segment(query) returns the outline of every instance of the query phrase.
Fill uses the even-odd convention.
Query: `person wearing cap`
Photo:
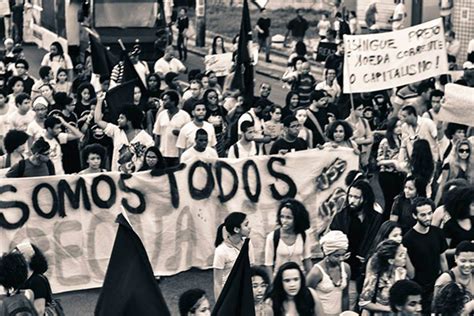
[[[329,101],[329,97],[328,93],[324,90],[316,90],[310,93],[310,104],[306,111],[307,117],[308,117],[304,125],[311,131],[313,135],[313,139],[312,148],[316,148],[319,145],[323,145],[327,139],[325,135],[325,130],[329,122],[328,114],[330,113],[328,109]]]
[[[341,231],[335,230],[329,232],[320,239],[320,243],[324,255],[324,259],[313,266],[307,277],[307,285],[315,290],[322,303],[324,311],[327,316],[338,315],[342,312],[349,309],[349,300],[348,285],[351,273],[350,266],[344,260],[348,258],[348,250],[349,242],[347,236]]]
[[[139,44],[135,44],[132,50],[129,54],[130,58],[130,60],[134,66],[134,67],[144,86],[146,86],[146,79],[150,73],[150,71],[147,62],[143,61],[140,60],[141,49]]]
[[[23,131],[11,130],[5,135],[4,142],[4,147],[6,151],[5,155],[0,156],[0,168],[8,168],[15,164],[21,160],[24,159],[24,155],[26,147],[26,143],[29,137],[28,134]]]
[[[54,166],[49,157],[50,151],[50,147],[49,143],[44,140],[45,139],[41,137],[33,143],[30,150],[32,154],[28,159],[21,160],[10,168],[6,174],[6,178],[34,177],[40,177],[52,175],[55,175],[55,171]]]
[[[165,75],[170,72],[181,73],[185,73],[186,69],[185,65],[178,59],[173,56],[174,50],[173,46],[168,46],[165,51],[164,56],[157,60],[154,65],[154,72],[159,74],[162,79],[164,79]]]

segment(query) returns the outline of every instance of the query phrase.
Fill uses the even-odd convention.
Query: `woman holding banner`
[[[216,249],[215,249],[213,265],[214,273],[214,290],[215,300],[217,300],[224,285],[240,252],[240,250],[243,245],[245,238],[249,237],[251,229],[249,225],[249,221],[246,214],[239,212],[233,212],[227,216],[224,222],[218,227],[215,242]],[[249,245],[249,255],[250,263],[254,264],[254,250],[251,242]]]

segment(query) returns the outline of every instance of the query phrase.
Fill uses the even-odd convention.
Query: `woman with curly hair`
[[[458,187],[453,189],[450,193],[452,195],[445,206],[451,217],[444,225],[443,229],[449,248],[446,253],[448,260],[452,267],[452,257],[458,244],[465,240],[474,240],[474,186],[466,186],[464,187]]]
[[[39,315],[44,315],[46,306],[47,303],[51,303],[53,299],[51,293],[51,288],[48,279],[44,275],[48,269],[48,263],[42,251],[36,246],[28,242],[23,242],[16,246],[13,251],[22,254],[25,261],[28,267],[28,277],[21,287],[23,289],[32,290],[34,295],[34,306]]]
[[[306,239],[306,235],[305,231],[310,227],[310,223],[309,214],[304,205],[300,202],[294,199],[286,199],[281,202],[277,212],[277,216],[276,220],[278,228],[267,235],[265,247],[265,264],[269,275],[273,275],[283,263],[292,261],[297,263],[303,271],[309,272],[312,266],[311,261],[311,251],[310,244]]]
[[[294,262],[286,262],[278,270],[271,288],[267,295],[266,304],[266,315],[271,315],[278,316],[289,315],[310,316],[325,315],[324,310],[315,290],[306,286],[305,278],[303,273],[298,264]]]
[[[396,117],[395,117],[388,120],[385,136],[380,143],[377,152],[377,163],[379,167],[379,183],[383,193],[385,204],[384,219],[388,219],[389,215],[395,196],[402,190],[404,174],[396,169],[401,142],[402,122]]]
[[[343,120],[336,120],[328,125],[326,132],[327,137],[330,141],[325,143],[322,147],[335,147],[333,148],[341,147],[352,148],[358,152],[357,144],[350,139],[353,135],[353,130],[350,124]]]
[[[33,304],[34,296],[33,292],[30,290],[26,290],[20,291],[20,288],[28,278],[28,267],[21,253],[14,251],[4,254],[0,259],[0,285],[4,287],[7,297],[18,296],[20,297],[15,297],[16,304],[24,309],[25,315],[35,316],[38,315]],[[0,303],[0,315],[5,315],[1,312],[5,310],[2,309],[3,304]]]
[[[179,298],[178,307],[179,305],[180,316],[211,316],[210,304],[205,291],[198,288],[188,290],[182,294]]]
[[[455,282],[449,282],[441,289],[439,293],[435,298],[435,311],[434,315],[439,316],[454,316],[469,315],[472,310],[472,304],[465,306],[466,300],[466,290],[463,285]]]
[[[450,191],[457,187],[468,186],[468,182],[464,179],[454,179],[449,181],[443,186],[442,190],[438,190],[438,193],[440,193],[441,197],[437,196],[436,203],[438,200],[438,206],[433,214],[432,223],[431,225],[436,227],[443,228],[446,222],[451,218],[445,206],[450,202],[447,202],[456,196]]]
[[[391,309],[389,303],[389,291],[391,287],[395,282],[406,278],[407,272],[405,268],[406,264],[406,257],[407,251],[405,247],[398,242],[391,240],[386,240],[378,245],[374,254],[369,260],[366,271],[366,275],[359,301],[359,306],[373,315],[390,315]]]
[[[86,111],[91,110],[91,106],[96,103],[96,94],[93,86],[89,83],[83,83],[78,87],[77,94],[77,98],[76,105],[74,111],[79,118],[83,112]]]

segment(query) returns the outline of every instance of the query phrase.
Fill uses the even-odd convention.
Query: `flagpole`
[[[350,75],[351,73],[348,61],[347,60],[344,55],[344,63],[345,64],[347,64],[347,70],[349,78],[348,83],[349,84],[348,88],[350,97],[351,109],[354,110],[354,102],[351,85],[350,80]],[[343,44],[345,47],[345,43],[344,39],[346,36],[345,34],[343,37]],[[346,46],[344,49],[344,54],[345,56],[346,54]],[[344,77],[343,80],[344,82]]]

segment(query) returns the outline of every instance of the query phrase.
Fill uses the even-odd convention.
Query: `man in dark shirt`
[[[415,275],[414,279],[422,288],[422,304],[423,314],[430,315],[435,282],[440,273],[448,270],[448,267],[445,255],[447,244],[443,231],[439,228],[431,225],[435,205],[433,201],[427,198],[419,197],[414,199],[412,206],[413,216],[417,222],[414,227],[407,232],[403,238],[403,244],[407,249],[409,257],[415,269]]]
[[[364,277],[363,272],[364,263],[366,259],[369,249],[371,249],[373,239],[376,235],[382,222],[382,214],[374,209],[374,201],[375,199],[373,191],[369,183],[364,180],[358,180],[348,188],[347,200],[347,205],[340,212],[336,214],[330,226],[330,230],[339,230],[348,235],[350,256],[348,262],[351,268],[351,278],[349,292],[350,308],[354,308],[358,298],[358,294],[361,289]]]
[[[304,39],[305,33],[309,27],[307,20],[302,17],[302,9],[297,9],[296,12],[297,16],[293,19],[287,24],[287,32],[285,36],[285,40],[284,42],[286,46],[287,42],[287,38],[291,31],[291,34],[292,38],[296,41],[303,41]]]
[[[17,75],[22,79],[24,86],[24,90],[23,92],[27,93],[29,95],[31,94],[32,88],[35,82],[35,80],[29,76],[28,72],[29,68],[29,63],[24,59],[19,59],[15,62],[15,66],[17,73]]]
[[[337,50],[336,52],[328,56],[325,62],[325,69],[335,69],[336,71],[336,77],[337,81],[341,88],[342,90],[343,86],[343,79],[344,51],[345,53],[344,46],[344,42],[342,41],[338,43]]]
[[[39,177],[44,176],[55,175],[55,171],[54,166],[49,157],[50,151],[50,145],[42,137],[32,144],[31,151],[32,155],[27,159],[22,160],[16,164],[12,166],[8,172],[7,171],[6,177],[10,178],[31,177]]]
[[[271,41],[270,35],[271,19],[268,17],[266,8],[261,8],[261,15],[257,21],[256,28],[259,47],[259,51],[264,49],[266,58],[266,62],[271,63],[270,57],[270,53]]]
[[[324,132],[326,126],[329,122],[328,117],[328,106],[329,96],[325,90],[316,90],[311,93],[310,98],[311,103],[307,110],[307,119],[305,123],[305,127],[309,128],[312,132],[313,136],[313,148],[317,147],[317,145],[321,145],[325,143],[326,139]]]
[[[291,152],[303,150],[307,150],[307,143],[303,139],[298,137],[301,126],[297,119],[294,115],[289,115],[283,122],[285,131],[282,137],[277,140],[271,147],[270,154],[285,154]]]

